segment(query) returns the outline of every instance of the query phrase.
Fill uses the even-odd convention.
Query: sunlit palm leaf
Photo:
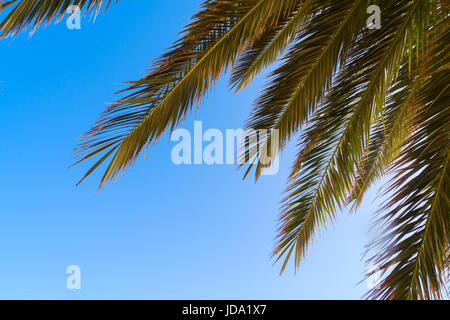
[[[371,298],[390,299],[424,299],[441,298],[446,284],[445,272],[448,272],[450,216],[450,109],[449,105],[450,95],[448,76],[450,67],[448,63],[449,59],[448,45],[450,38],[447,21],[433,29],[433,41],[428,45],[426,57],[417,69],[420,90],[416,91],[414,102],[417,110],[414,120],[416,127],[413,133],[403,146],[403,152],[395,162],[395,174],[387,191],[394,194],[382,210],[384,214],[378,224],[384,223],[385,229],[382,235],[372,243],[370,249],[376,250],[374,257],[370,259],[369,263],[378,267],[382,274],[382,281],[370,294]]]
[[[104,115],[87,135],[87,141],[81,145],[79,152],[88,154],[82,159],[84,160],[98,154],[100,150],[104,151],[116,149],[101,182],[103,184],[115,177],[135,162],[143,148],[148,144],[155,141],[167,130],[173,130],[195,103],[201,100],[221,73],[234,63],[247,43],[257,38],[267,28],[271,28],[283,14],[288,14],[295,8],[296,0],[241,0],[239,1],[207,1],[184,32],[183,38],[166,54],[156,63],[152,72],[141,80],[132,83],[131,94],[107,109]]]
[[[221,74],[233,65],[232,85],[238,90],[247,86],[262,70],[282,57],[281,63],[270,76],[270,82],[256,103],[247,125],[251,129],[279,129],[279,141],[272,141],[272,135],[259,136],[257,159],[268,144],[279,143],[278,153],[303,125],[299,146],[300,151],[293,167],[282,209],[277,245],[274,255],[283,260],[282,271],[294,254],[294,265],[298,267],[316,233],[350,200],[356,209],[368,188],[391,168],[398,170],[387,192],[395,195],[384,208],[385,233],[369,247],[378,251],[369,263],[377,265],[383,272],[382,284],[370,293],[371,298],[406,299],[416,298],[427,299],[441,297],[450,261],[448,243],[450,225],[449,210],[449,161],[450,121],[448,82],[448,0],[412,0],[378,1],[382,9],[383,29],[370,31],[366,27],[366,10],[371,0],[206,0],[184,30],[180,40],[155,62],[150,73],[124,90],[126,96],[108,107],[97,123],[86,135],[76,152],[81,162],[95,157],[99,157],[83,178],[88,176],[109,160],[100,186],[116,177],[135,162],[142,151],[167,131],[171,132],[204,97]],[[88,12],[110,4],[111,0],[14,0],[8,2],[0,1],[0,11],[8,7],[9,14],[0,24],[0,38],[12,35],[32,24],[33,31],[40,25],[62,17],[69,6],[78,5]],[[260,175],[264,165],[259,161],[255,171],[256,178]]]
[[[33,25],[32,30],[34,31],[39,25],[48,23],[54,19],[59,19],[66,13],[67,9],[74,5],[84,8],[86,12],[100,9],[104,4],[106,8],[113,0],[19,0],[15,0],[4,4],[8,6],[14,4],[9,14],[0,22],[0,38],[4,38],[10,35],[15,34],[21,31],[29,25]]]

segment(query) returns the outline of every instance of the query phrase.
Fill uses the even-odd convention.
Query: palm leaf
[[[353,184],[352,193],[348,203],[353,202],[353,209],[357,209],[361,203],[364,195],[373,183],[382,178],[392,162],[401,152],[401,146],[412,131],[411,126],[412,122],[411,118],[414,111],[412,107],[414,97],[419,87],[409,73],[410,68],[408,63],[404,63],[394,86],[391,90],[393,94],[389,96],[383,111],[383,115],[376,121],[371,132],[368,144],[363,156],[362,165],[358,165],[358,176]]]
[[[0,12],[8,7],[13,4],[16,0],[8,1],[4,2],[1,0],[0,3]]]
[[[153,71],[139,81],[132,82],[132,86],[126,90],[131,91],[129,95],[107,109],[93,129],[87,133],[86,138],[78,150],[83,156],[82,161],[97,155],[99,150],[109,152],[112,148],[116,149],[101,181],[101,185],[115,177],[135,162],[143,148],[150,143],[156,141],[167,129],[173,130],[185,116],[195,103],[200,102],[221,73],[237,60],[239,55],[248,42],[258,38],[260,34],[277,23],[278,19],[295,8],[296,0],[254,0],[222,1],[206,1],[199,12],[187,27],[181,40],[166,54],[155,63]]]
[[[81,8],[86,8],[85,13],[95,10],[99,10],[105,3],[105,7],[108,7],[112,0],[21,0],[19,3],[18,0],[14,0],[1,5],[5,7],[15,4],[9,13],[0,24],[0,39],[18,33],[31,24],[32,25],[32,31],[35,31],[38,26],[42,24],[46,24],[50,22],[54,19],[60,19],[72,5],[78,6]]]
[[[248,122],[247,127],[254,129],[273,129],[279,131],[280,141],[277,141],[281,151],[289,139],[310,116],[330,85],[334,73],[337,67],[339,59],[344,63],[347,52],[351,46],[354,39],[358,33],[365,25],[365,20],[367,1],[363,0],[347,0],[338,2],[332,1],[316,14],[308,25],[299,36],[299,40],[286,56],[285,63],[274,72],[272,81],[261,97],[257,100],[256,105]],[[266,137],[262,137],[262,141],[266,140],[260,150],[266,149],[265,143],[271,145],[271,132]],[[263,167],[263,161],[259,161],[255,173],[257,179],[260,175]]]

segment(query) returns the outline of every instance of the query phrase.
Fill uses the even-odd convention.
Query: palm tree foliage
[[[279,153],[294,136],[298,141],[298,154],[293,166],[281,211],[279,231],[273,256],[283,261],[282,271],[292,257],[297,268],[306,254],[309,245],[319,231],[346,205],[357,210],[367,190],[390,171],[391,179],[385,190],[390,199],[380,210],[377,225],[382,225],[385,231],[367,248],[375,255],[367,257],[369,264],[378,266],[382,274],[382,282],[368,293],[368,297],[380,299],[424,299],[441,298],[446,291],[449,258],[450,118],[448,82],[449,56],[448,0],[394,0],[206,0],[182,32],[180,40],[155,62],[150,72],[140,80],[129,82],[121,99],[108,107],[77,148],[79,162],[98,157],[84,179],[106,162],[106,167],[100,186],[117,177],[135,162],[142,151],[165,133],[174,130],[208,93],[219,76],[231,68],[230,86],[239,92],[268,66],[277,63],[262,94],[256,101],[247,123],[249,129],[279,129]],[[75,4],[83,7],[88,12],[112,1],[54,0],[6,1],[2,6],[14,5],[0,25],[1,37],[18,32],[28,25],[36,26],[61,16],[69,6]],[[367,8],[374,3],[381,7],[383,28],[374,31],[367,28]],[[256,180],[264,166],[260,160],[254,169]],[[261,138],[266,145],[274,142],[270,133]],[[249,166],[246,175],[253,169]]]
[[[31,24],[33,25],[33,31],[41,24],[46,24],[55,18],[58,19],[62,17],[66,12],[73,5],[86,8],[86,12],[101,8],[105,3],[106,7],[113,1],[111,0],[20,0],[0,1],[0,11],[12,5],[13,5],[13,8],[9,14],[0,22],[0,37],[2,38],[18,32]]]

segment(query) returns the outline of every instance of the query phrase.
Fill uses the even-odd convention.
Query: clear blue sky
[[[78,188],[75,184],[88,167],[67,168],[73,163],[72,151],[77,140],[96,119],[107,103],[115,100],[114,92],[123,88],[119,82],[138,79],[153,60],[177,39],[177,34],[201,0],[176,0],[170,1],[124,0],[99,16],[94,24],[83,18],[81,30],[68,30],[64,22],[41,29],[30,38],[28,33],[0,42],[0,139],[1,143],[0,224],[0,298],[65,299],[308,299],[324,298],[360,299],[367,289],[365,283],[359,284],[365,269],[361,257],[365,245],[371,238],[369,232],[374,195],[369,195],[358,214],[341,213],[336,223],[311,246],[308,258],[295,276],[292,268],[279,277],[279,268],[270,257],[280,202],[294,152],[290,147],[281,160],[281,169],[279,175],[265,177],[256,184],[251,180],[242,181],[242,174],[233,166],[175,166],[169,158],[174,145],[165,138],[118,181],[97,193],[98,175],[89,179]],[[265,82],[258,80],[247,90],[236,95],[229,93],[224,77],[209,98],[183,126],[192,127],[193,120],[201,120],[205,128],[241,128],[248,114],[250,106]],[[81,290],[67,290],[65,268],[74,264],[81,267]]]

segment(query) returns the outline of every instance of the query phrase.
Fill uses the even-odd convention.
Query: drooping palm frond
[[[294,167],[287,193],[282,209],[280,230],[277,247],[274,254],[285,259],[282,270],[294,251],[296,268],[305,255],[309,244],[321,226],[324,226],[327,220],[333,220],[337,208],[342,208],[348,197],[371,132],[372,124],[382,113],[385,99],[400,64],[407,45],[407,34],[417,12],[420,8],[419,2],[399,1],[391,8],[389,16],[386,16],[386,27],[373,33],[364,33],[333,88],[325,103],[317,113],[311,125],[304,133],[301,145],[302,149]]]
[[[395,158],[401,153],[401,146],[411,132],[412,120],[412,115],[415,110],[412,106],[414,96],[419,87],[409,72],[409,63],[404,63],[394,86],[391,90],[393,94],[389,96],[381,116],[373,125],[367,146],[363,156],[362,163],[357,168],[357,177],[353,184],[353,186],[349,200],[349,203],[353,203],[353,209],[357,209],[361,202],[367,190],[371,187],[373,183],[382,178]]]
[[[85,9],[85,13],[95,10],[99,10],[104,4],[107,8],[113,0],[13,0],[5,3],[3,6],[7,6],[14,5],[8,15],[0,22],[0,39],[18,33],[31,24],[33,32],[39,25],[48,23],[55,19],[59,19],[66,13],[67,9],[74,5]]]
[[[448,44],[450,40],[450,33],[448,29],[448,21],[437,24],[431,33],[432,39],[425,50],[425,56],[416,70],[418,77],[416,81],[419,87],[414,96],[414,106],[417,110],[413,120],[415,126],[414,131],[402,147],[402,154],[396,159],[394,169],[395,175],[386,191],[393,196],[382,209],[383,215],[377,223],[385,225],[384,232],[370,246],[370,250],[376,250],[374,256],[367,261],[381,270],[382,281],[370,293],[369,297],[383,299],[426,299],[441,298],[446,284],[445,272],[448,272],[450,216],[450,108],[448,103],[450,99],[450,90],[448,82],[449,66]],[[449,15],[444,15],[446,21]]]
[[[84,155],[81,161],[88,159],[100,153],[106,154],[92,168],[85,177],[98,167],[109,155],[113,155],[102,179],[101,185],[115,177],[128,167],[133,164],[145,146],[157,140],[167,129],[173,130],[194,105],[202,99],[220,74],[236,61],[242,50],[268,28],[276,25],[278,20],[295,8],[297,0],[242,0],[236,1],[223,0],[219,1],[206,1],[184,31],[182,39],[166,54],[155,63],[153,71],[139,81],[132,82],[132,86],[126,90],[131,92],[128,96],[108,108],[96,125],[86,136],[86,141],[79,147],[79,152]]]
[[[346,0],[325,2],[308,24],[298,36],[299,40],[285,57],[285,63],[274,71],[271,82],[263,94],[258,100],[247,125],[250,128],[255,130],[264,129],[278,130],[280,139],[277,143],[281,151],[290,138],[309,117],[314,111],[326,91],[330,86],[332,77],[338,65],[338,60],[342,64],[356,36],[365,25],[365,18],[368,1],[362,0]],[[259,161],[256,167],[255,177],[259,177],[264,166],[263,161]],[[261,138],[258,143],[265,140],[268,145],[272,144],[270,131],[266,136]],[[265,150],[266,146],[263,142],[260,150]]]
[[[182,33],[181,39],[155,62],[150,72],[140,80],[130,82],[124,98],[109,106],[78,147],[77,152],[80,162],[99,156],[82,180],[109,160],[100,186],[116,177],[135,162],[142,151],[167,131],[173,131],[203,98],[220,75],[232,66],[231,84],[238,90],[247,86],[262,70],[282,57],[281,63],[269,77],[269,84],[257,101],[247,124],[247,128],[268,130],[266,136],[256,133],[257,152],[255,156],[259,161],[266,146],[278,143],[277,153],[282,150],[287,142],[303,128],[299,145],[299,153],[293,167],[282,208],[277,244],[274,254],[278,260],[283,259],[282,272],[293,254],[297,268],[319,229],[335,218],[336,212],[350,201],[357,208],[369,187],[391,168],[398,170],[387,192],[395,195],[384,208],[380,223],[385,223],[385,233],[369,247],[378,251],[368,262],[377,265],[383,272],[382,284],[370,293],[370,297],[387,299],[438,298],[442,296],[442,286],[448,281],[444,273],[449,270],[449,144],[450,138],[448,96],[448,0],[379,0],[375,2],[382,7],[383,24],[381,30],[367,30],[366,25],[366,10],[371,0],[205,0]],[[35,28],[61,16],[70,5],[78,5],[88,12],[110,4],[111,0],[14,0],[0,3],[0,11],[11,5],[9,14],[0,24],[0,38],[16,33],[31,25]],[[256,179],[267,164],[260,160],[255,169]],[[271,129],[278,130],[279,139],[271,135]],[[256,150],[251,145],[245,150]],[[248,159],[249,153],[241,155]]]

